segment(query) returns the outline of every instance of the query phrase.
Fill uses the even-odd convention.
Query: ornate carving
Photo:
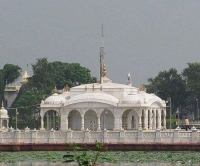
[[[107,73],[105,64],[103,64],[103,72],[102,70],[103,77],[106,76],[106,72]]]
[[[146,92],[146,87],[143,85],[140,86],[140,91],[142,91]]]
[[[92,86],[93,92],[95,88],[94,87],[94,83]]]

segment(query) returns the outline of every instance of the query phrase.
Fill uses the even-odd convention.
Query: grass
[[[106,162],[113,163],[138,163],[136,162],[145,163],[158,162],[173,163],[180,162],[183,164],[188,163],[188,161],[191,161],[191,163],[200,163],[200,152],[191,152],[187,151],[183,152],[168,152],[162,151],[158,152],[136,151],[132,151],[128,152],[100,152],[99,159],[98,157],[97,163],[102,163]],[[62,157],[65,155],[73,155],[73,152],[59,151],[31,151],[27,152],[0,152],[0,163],[4,163],[29,162],[38,162],[61,163],[65,161],[66,160]],[[92,151],[88,151],[88,155],[92,157],[96,154]],[[109,157],[110,161],[107,161]],[[83,152],[79,152],[77,153],[81,153]]]

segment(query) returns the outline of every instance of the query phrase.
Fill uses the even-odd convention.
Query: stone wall
[[[107,130],[101,131],[95,131],[85,130],[81,131],[65,130],[67,131],[51,130],[48,131],[44,130],[31,130],[27,128],[24,130],[16,130],[12,129],[6,130],[0,130],[0,144],[17,143],[38,143],[42,144],[51,143],[67,143],[71,142],[80,143],[93,143],[97,142],[112,143],[198,143],[200,140],[200,131],[193,128],[189,131],[182,130],[176,129],[171,131],[167,130],[162,131],[160,130],[129,130],[111,131]]]

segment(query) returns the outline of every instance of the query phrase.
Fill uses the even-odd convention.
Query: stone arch
[[[60,127],[60,117],[58,111],[54,110],[49,110],[44,112],[44,118],[43,116],[44,120],[44,125],[47,130],[52,130],[50,129],[58,130]]]
[[[2,128],[3,126],[7,128],[8,126],[7,127],[8,121],[9,120],[3,119],[2,122]]]
[[[108,109],[104,109],[101,114],[100,117],[100,128],[102,129],[113,130],[114,128],[114,119],[115,119],[113,114],[112,111],[111,111]]]
[[[97,125],[98,121],[97,115],[96,111],[89,109],[91,110],[87,110],[84,115],[84,129],[95,130],[97,130],[98,124]]]
[[[75,110],[71,110],[68,115],[68,128],[69,128],[73,130],[81,130],[81,115],[79,111]]]
[[[138,122],[138,115],[136,111],[132,109],[127,109],[129,110],[125,110],[122,115],[122,128],[126,130],[129,129],[137,129],[139,127]]]

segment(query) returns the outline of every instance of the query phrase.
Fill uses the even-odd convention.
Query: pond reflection
[[[154,162],[150,163],[116,163],[118,164],[110,163],[105,163],[97,164],[97,166],[200,166],[200,164],[193,164],[189,162],[187,163],[182,164],[181,162],[177,162],[172,164],[170,163],[163,163]],[[70,164],[62,163],[55,163],[39,162],[18,162],[16,163],[1,163],[0,166],[78,166],[78,164],[76,163],[68,163]]]

